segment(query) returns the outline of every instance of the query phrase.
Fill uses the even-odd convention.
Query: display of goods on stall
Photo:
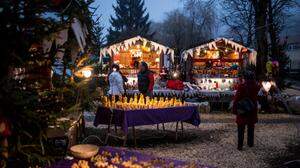
[[[104,57],[108,55],[110,58],[110,65],[114,63],[119,64],[121,70],[124,76],[129,76],[135,74],[135,76],[138,72],[139,64],[143,61],[147,63],[149,67],[149,69],[157,74],[159,74],[164,68],[168,69],[174,61],[174,50],[170,48],[152,41],[146,39],[138,36],[125,40],[119,43],[108,46],[104,48],[100,49],[100,61]]]
[[[183,82],[184,88],[183,86],[183,90],[176,90],[167,88],[166,85],[162,86],[157,83],[155,84],[153,92],[153,96],[162,97],[175,97],[183,99],[187,98],[198,97],[215,98],[226,97],[230,97],[234,96],[235,92],[238,82],[234,80],[234,84],[233,87],[227,87],[232,83],[229,81],[234,79],[221,79],[227,81],[223,83],[225,84],[220,84],[219,88],[217,89],[215,88],[216,84],[211,81],[211,88],[206,88],[207,84],[202,84],[205,86],[201,87],[203,85],[196,83],[198,84],[193,84],[189,82]],[[126,95],[129,96],[133,96],[134,94],[138,94],[140,93],[138,89],[127,89],[126,91]]]
[[[184,85],[182,81],[180,80],[168,80],[166,85],[167,87],[167,88],[175,90],[183,90],[184,89]]]
[[[134,97],[129,98],[125,97],[122,97],[121,100],[116,101],[116,99],[113,95],[111,99],[105,96],[102,100],[103,106],[109,108],[126,110],[145,109],[161,108],[174,107],[178,107],[186,105],[183,103],[181,99],[175,98],[168,99],[163,97],[158,98],[158,97],[151,98],[147,96],[145,98],[143,94],[138,95],[134,93]]]
[[[234,86],[237,81],[238,76],[242,69],[249,65],[256,65],[256,58],[257,52],[254,50],[241,45],[231,40],[224,38],[218,38],[210,42],[188,50],[184,51],[182,54],[183,61],[187,62],[188,60],[193,61],[187,69],[196,81],[200,87],[204,90],[230,90],[234,89]]]
[[[195,78],[196,82],[202,91],[203,90],[216,90],[220,91],[233,90],[237,87],[238,83],[238,82],[237,78]]]
[[[137,75],[135,74],[130,74],[126,76],[127,80],[127,82],[125,84],[126,88],[129,89],[133,90],[134,89],[138,89],[138,85],[137,81],[138,83]]]

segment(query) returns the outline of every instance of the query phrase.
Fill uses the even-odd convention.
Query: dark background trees
[[[277,78],[277,83],[281,88],[285,86],[285,81],[284,79],[288,76],[287,67],[286,67],[289,62],[289,58],[286,53],[286,40],[284,36],[283,37],[282,32],[286,26],[286,21],[289,16],[292,15],[289,10],[297,5],[296,1],[292,0],[268,0],[268,29],[269,41],[270,58],[274,60],[278,60],[280,64],[279,69],[279,74]]]
[[[255,34],[254,21],[255,18],[254,9],[250,1],[246,0],[223,0],[222,2],[222,6],[223,12],[221,13],[222,15],[220,19],[221,22],[228,26],[228,31],[227,35],[231,38],[234,38],[235,40],[240,42],[246,46],[250,47],[254,47]]]
[[[172,47],[175,51],[175,55],[179,56],[183,50],[188,49],[209,40],[214,37],[214,33],[216,29],[216,22],[217,17],[214,7],[217,4],[213,1],[185,0],[183,9],[177,9],[170,12],[166,13],[166,18],[160,23],[153,23],[151,29],[156,32],[153,38],[157,41],[168,46]],[[178,57],[176,64],[180,63]]]
[[[256,70],[258,78],[264,78],[266,71],[266,62],[269,60],[275,60],[279,62],[279,75],[274,76],[277,80],[278,85],[282,88],[285,84],[283,79],[287,77],[287,65],[289,61],[288,57],[285,52],[285,38],[282,32],[286,27],[286,20],[293,14],[291,9],[299,6],[295,0],[226,0],[220,1],[208,0],[204,1],[196,0],[183,0],[184,8],[172,11],[166,14],[166,17],[162,23],[153,23],[151,29],[156,32],[154,39],[175,49],[177,56],[184,50],[200,44],[212,38],[218,36],[218,23],[217,19],[219,19],[224,26],[221,28],[228,27],[224,34],[230,38],[234,38],[235,41],[239,42],[248,47],[256,49],[258,53]],[[220,11],[216,11],[216,9],[221,9]]]
[[[245,45],[256,49],[258,53],[257,58],[257,68],[256,66],[257,75],[262,76],[266,73],[265,65],[268,60],[275,60],[279,61],[279,76],[275,77],[282,80],[276,80],[280,87],[284,87],[284,81],[283,79],[287,77],[286,68],[289,60],[285,52],[285,47],[284,38],[285,38],[282,34],[282,32],[285,27],[286,21],[292,13],[290,12],[292,8],[297,7],[296,1],[292,0],[234,0],[230,1],[224,0],[222,5],[225,13],[221,20],[229,27],[229,32],[236,40],[241,42]]]
[[[170,47],[174,49],[175,49],[175,54],[177,55],[184,49],[188,47],[188,43],[187,34],[188,33],[187,28],[188,27],[190,22],[189,18],[185,15],[179,10],[175,10],[166,14],[166,19],[161,23],[153,23],[152,27],[153,31],[155,31],[156,32],[153,38],[157,41]]]

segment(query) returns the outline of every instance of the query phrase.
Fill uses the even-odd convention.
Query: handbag
[[[251,114],[251,112],[255,109],[255,105],[251,99],[249,98],[249,94],[248,89],[246,94],[248,95],[246,97],[241,99],[241,100],[237,102],[237,114],[239,115],[246,116],[250,114]]]

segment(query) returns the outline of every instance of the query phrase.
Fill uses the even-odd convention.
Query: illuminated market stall
[[[235,90],[235,85],[238,81],[238,75],[240,71],[248,65],[256,65],[256,51],[241,45],[231,40],[224,38],[218,38],[210,42],[191,49],[187,50],[182,53],[182,60],[186,65],[187,79],[193,79],[197,85],[199,90],[212,91],[231,91]]]
[[[125,40],[119,43],[114,44],[101,49],[100,52],[100,58],[101,62],[104,57],[109,57],[109,61],[108,63],[110,67],[114,63],[119,64],[121,70],[124,75],[128,77],[130,83],[136,81],[136,75],[138,72],[138,67],[141,62],[144,61],[149,65],[150,70],[154,71],[158,76],[163,70],[170,69],[174,60],[174,50],[170,48],[139,36],[137,36],[132,38]]]

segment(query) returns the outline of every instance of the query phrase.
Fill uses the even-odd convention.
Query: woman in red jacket
[[[238,87],[236,94],[234,98],[233,111],[234,114],[236,114],[236,121],[238,129],[238,150],[242,150],[243,147],[244,135],[246,125],[247,125],[248,133],[248,138],[247,143],[249,147],[253,147],[254,143],[254,128],[255,122],[256,124],[258,120],[257,115],[257,96],[259,89],[259,88],[255,80],[255,74],[249,71],[245,73],[244,72],[243,79],[244,81]],[[252,102],[254,104],[254,108],[250,111],[252,112],[242,115],[237,113],[237,106],[238,102],[245,98],[249,98]]]

